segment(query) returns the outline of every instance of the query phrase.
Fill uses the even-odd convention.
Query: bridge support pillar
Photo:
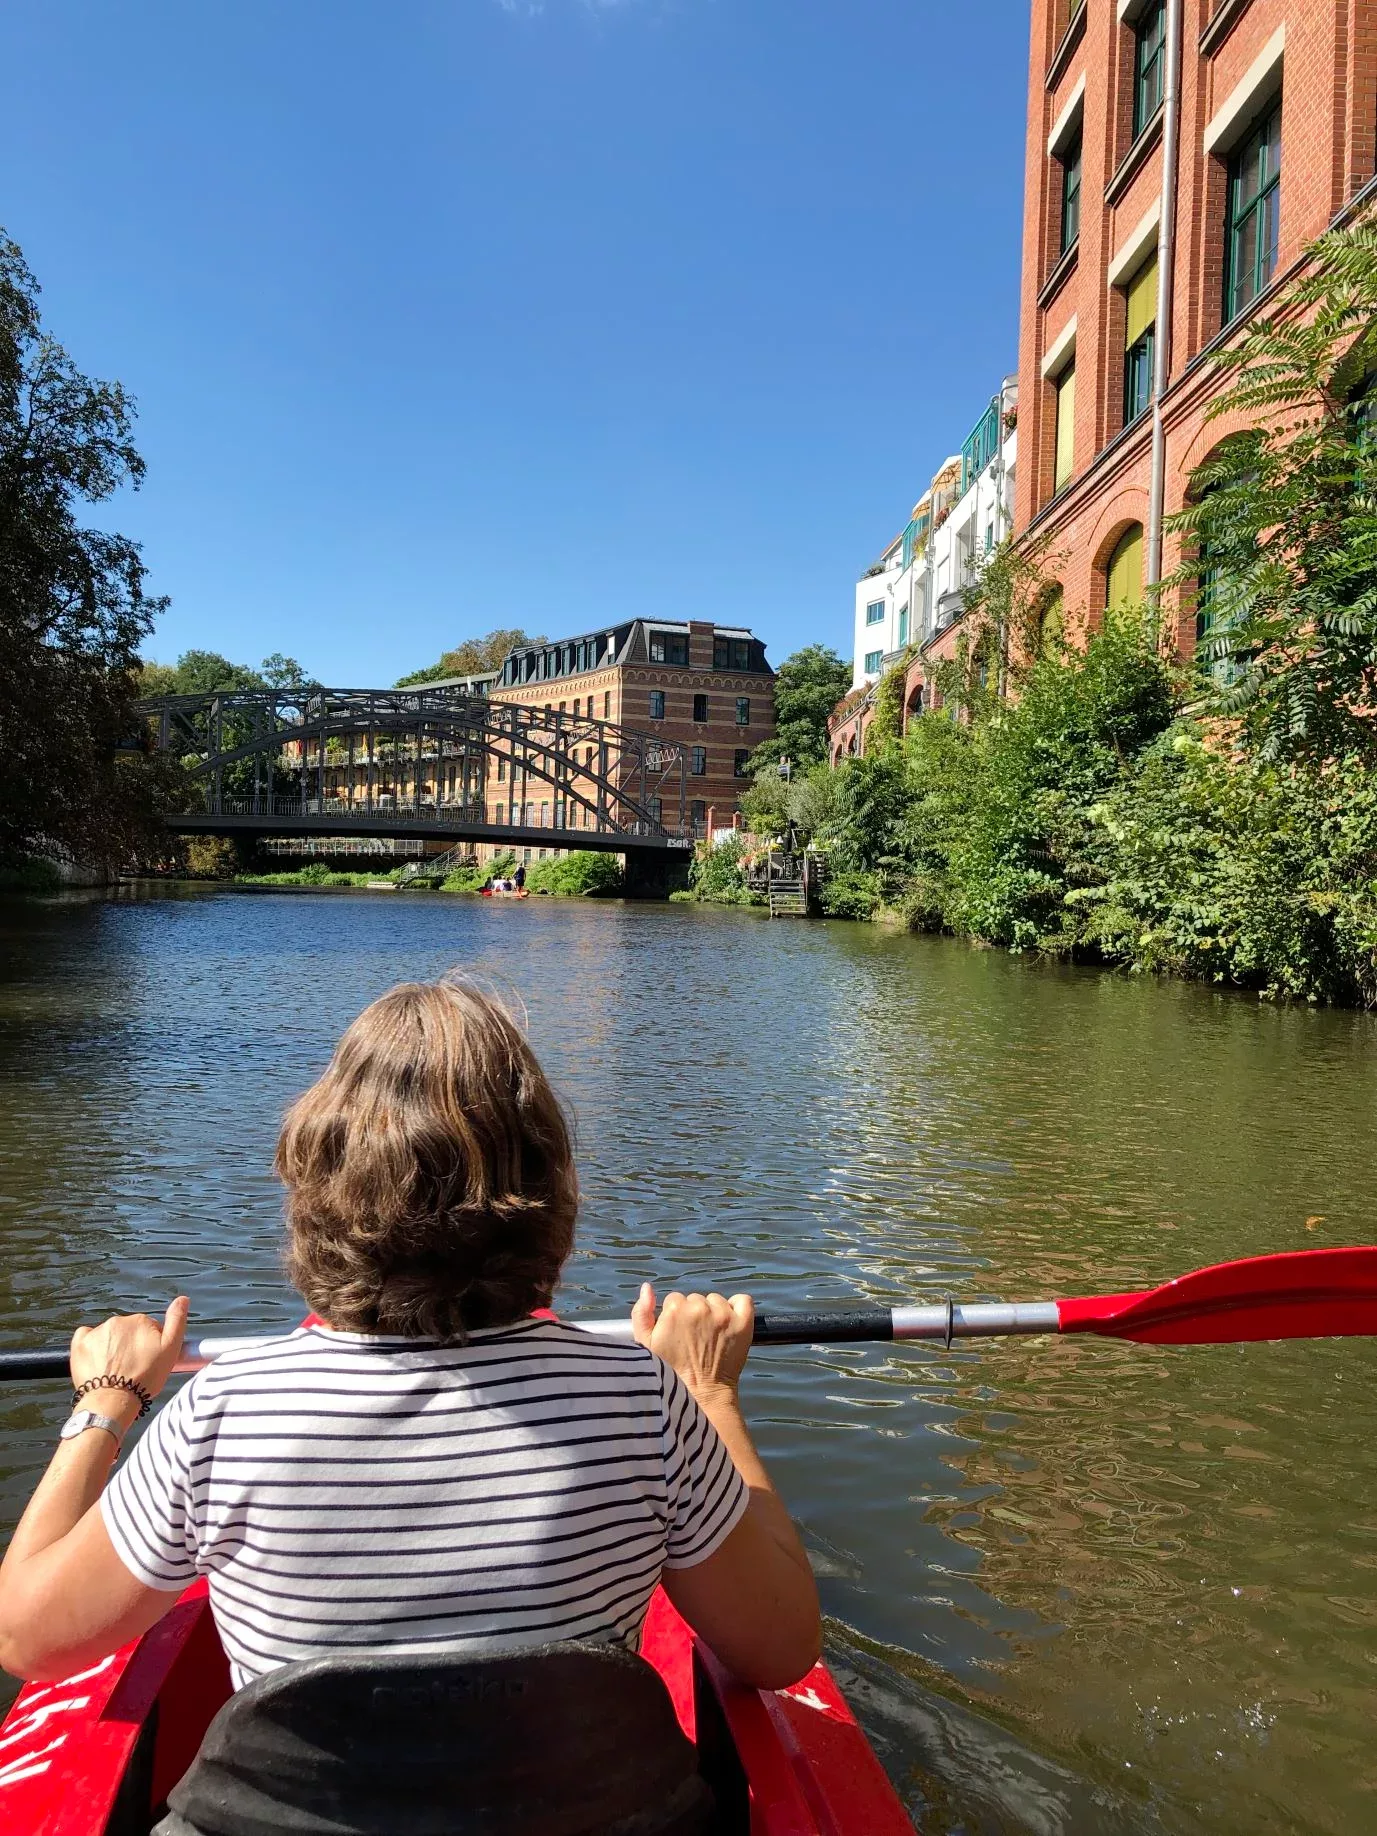
[[[687,888],[691,855],[687,853],[650,853],[637,850],[628,852],[625,858],[624,890],[629,899],[666,900],[671,892]]]

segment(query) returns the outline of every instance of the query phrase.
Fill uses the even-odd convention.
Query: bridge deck
[[[401,839],[468,840],[513,848],[557,848],[619,853],[680,854],[692,852],[693,835],[674,835],[661,831],[636,832],[529,825],[508,825],[464,818],[459,808],[449,817],[443,805],[418,812],[398,811],[353,815],[339,809],[324,813],[273,814],[191,813],[168,817],[167,827],[175,833],[226,835],[313,835],[337,837],[387,836]]]

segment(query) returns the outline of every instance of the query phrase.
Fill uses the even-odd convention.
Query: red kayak
[[[62,1682],[26,1685],[0,1728],[0,1830],[20,1836],[145,1836],[166,1809],[167,1796],[194,1760],[213,1717],[231,1696],[228,1668],[212,1618],[204,1582],[195,1583],[156,1627],[126,1648]],[[667,1687],[680,1728],[693,1744],[716,1803],[706,1823],[691,1826],[741,1836],[913,1836],[913,1826],[826,1667],[820,1663],[802,1682],[782,1691],[757,1691],[736,1683],[691,1632],[662,1593],[655,1593],[646,1624],[641,1651]],[[455,1780],[456,1805],[463,1804],[463,1775]],[[284,1830],[309,1826],[285,1819]]]

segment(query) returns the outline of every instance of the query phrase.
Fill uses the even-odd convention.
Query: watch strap
[[[110,1417],[89,1409],[75,1412],[64,1425],[60,1433],[60,1439],[75,1439],[89,1428],[99,1428],[109,1433],[114,1439],[117,1450],[122,1446],[123,1430],[120,1424]]]

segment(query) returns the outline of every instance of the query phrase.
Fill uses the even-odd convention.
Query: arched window
[[[1045,657],[1054,655],[1060,647],[1064,636],[1064,595],[1061,586],[1054,586],[1044,597],[1037,621],[1037,647],[1039,656]]]
[[[1106,572],[1107,581],[1106,606],[1110,612],[1142,604],[1142,573],[1144,532],[1141,524],[1133,524],[1121,536],[1110,557]]]

